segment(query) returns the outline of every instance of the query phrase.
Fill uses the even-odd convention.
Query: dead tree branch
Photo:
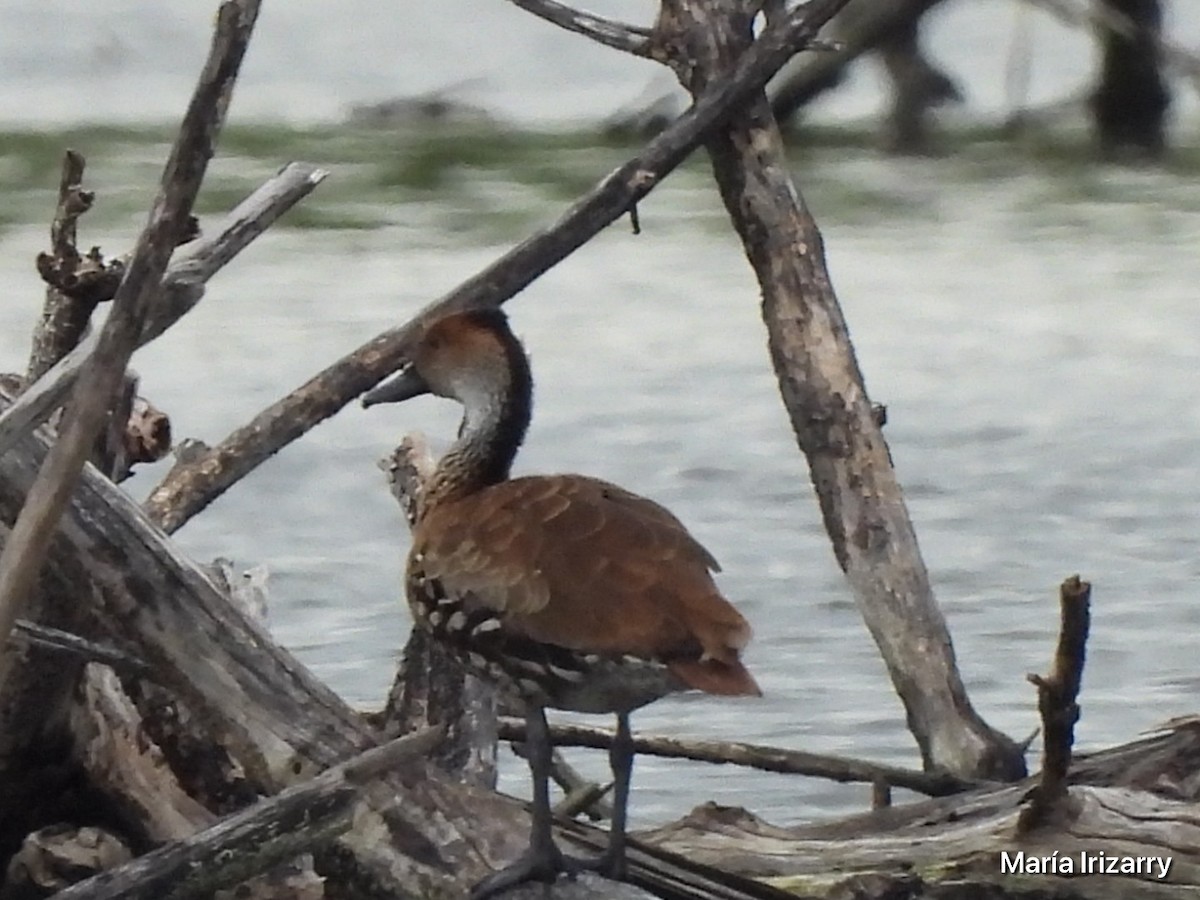
[[[161,187],[146,227],[142,232],[95,349],[84,366],[57,439],[0,556],[0,694],[4,688],[12,656],[5,647],[14,622],[34,583],[60,516],[142,332],[147,315],[157,297],[171,255],[185,233],[191,208],[204,176],[258,12],[258,0],[229,0],[220,7],[212,48],[163,174]]]
[[[428,752],[441,737],[436,729],[425,729],[372,749],[317,776],[224,819],[210,827],[73,886],[55,895],[62,900],[178,900],[212,896],[215,891],[234,886],[277,864],[324,845],[351,826],[362,786],[377,776]]]
[[[1080,689],[1090,622],[1090,585],[1075,575],[1065,580],[1060,587],[1060,631],[1051,673],[1047,678],[1031,673],[1027,679],[1037,687],[1039,713],[1041,718],[1044,744],[1043,767],[1039,784],[1031,793],[1029,806],[1023,809],[1018,821],[1018,833],[1027,833],[1047,821],[1067,796],[1067,777],[1070,768],[1075,725],[1080,713],[1077,698]]]
[[[980,783],[961,779],[946,773],[917,771],[850,758],[739,742],[690,740],[661,736],[634,735],[635,752],[647,755],[718,764],[732,764],[767,771],[816,777],[841,782],[882,783],[911,790],[930,796],[947,796],[977,787]],[[573,746],[607,750],[611,746],[612,734],[610,730],[571,724],[552,724],[551,733],[555,746]],[[500,740],[524,741],[524,723],[517,718],[501,718],[499,725]]]
[[[178,466],[147,499],[146,512],[169,534],[176,530],[257,466],[399,368],[406,361],[409,341],[427,322],[456,310],[505,302],[629,210],[698,146],[709,132],[767,80],[788,58],[806,47],[821,27],[848,0],[812,0],[765,34],[728,75],[697,100],[693,106],[638,153],[575,203],[554,225],[531,236],[464,283],[420,311],[406,324],[387,330],[320,373],[186,465]]]
[[[214,231],[214,236],[200,238],[181,249],[174,255],[162,283],[162,293],[150,311],[138,344],[144,344],[158,337],[200,301],[206,282],[258,237],[283,214],[312,191],[328,174],[325,170],[303,163],[290,163],[241,202]],[[21,436],[27,433],[64,402],[82,367],[98,344],[98,334],[93,333],[83,340],[0,414],[0,455],[8,451]]]
[[[490,684],[466,672],[441,644],[419,629],[413,628],[407,642],[384,710],[373,721],[388,736],[406,733],[422,727],[441,727],[446,736],[429,758],[454,779],[492,790],[496,786],[497,729],[497,693]],[[434,461],[422,435],[408,435],[388,457],[380,461],[380,467],[387,475],[391,490],[410,525],[415,522],[425,480],[433,471]]]
[[[1011,779],[1025,774],[1024,757],[1015,742],[988,726],[972,707],[958,671],[949,631],[934,596],[884,437],[876,419],[825,262],[822,237],[793,180],[780,134],[764,92],[758,91],[706,144],[721,195],[759,283],[771,357],[797,442],[806,458],[837,563],[847,575],[860,612],[883,656],[927,769],[941,768],[964,778]],[[659,25],[672,45],[688,51],[670,62],[685,87],[697,97],[719,82],[753,50],[753,34],[729,0],[664,0]]]
[[[27,382],[34,381],[77,344],[87,326],[98,299],[88,285],[81,284],[80,271],[82,258],[76,247],[78,218],[90,209],[94,201],[94,194],[81,188],[86,159],[74,150],[67,150],[64,155],[56,211],[51,227],[51,252],[39,254],[37,261],[38,269],[47,284],[46,298],[41,321],[35,331],[26,377]],[[119,269],[113,273],[118,282],[121,274]]]
[[[629,25],[589,14],[553,0],[509,0],[516,6],[566,30],[582,35],[606,46],[641,57],[648,57],[651,53],[651,32],[647,29]]]

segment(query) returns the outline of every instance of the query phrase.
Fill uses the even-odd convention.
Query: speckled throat
[[[490,390],[473,392],[470,396],[463,396],[464,413],[457,439],[439,462],[424,492],[422,509],[431,508],[441,502],[463,497],[509,478],[511,467],[531,421],[533,383],[529,362],[519,342],[505,326],[494,332],[504,350],[504,368],[497,373]]]

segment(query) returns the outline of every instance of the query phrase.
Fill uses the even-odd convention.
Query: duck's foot
[[[573,879],[577,873],[592,867],[586,862],[562,854],[555,845],[551,844],[547,847],[531,847],[511,864],[495,872],[475,885],[470,894],[470,900],[484,900],[523,883],[536,881],[551,885],[561,873]]]

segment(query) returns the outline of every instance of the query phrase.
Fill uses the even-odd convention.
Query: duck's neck
[[[506,343],[507,364],[497,377],[466,382],[460,390],[458,398],[465,408],[456,441],[440,460],[426,489],[422,505],[424,509],[446,501],[461,498],[508,479],[513,462],[526,433],[531,417],[532,381],[528,362],[520,345],[513,337],[510,346]]]

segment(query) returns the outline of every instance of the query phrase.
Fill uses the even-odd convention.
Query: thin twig
[[[160,292],[161,280],[174,250],[189,227],[188,218],[205,173],[258,12],[259,0],[228,0],[220,7],[211,51],[165,168],[159,192],[96,345],[81,373],[56,441],[38,474],[0,556],[0,696],[14,657],[6,644],[14,622],[33,587],[61,515],[142,332],[147,315]]]
[[[552,752],[550,777],[564,793],[564,798],[555,805],[554,812],[568,818],[573,818],[580,813],[586,813],[591,820],[612,819],[612,807],[604,798],[612,789],[614,783],[601,784],[585,779],[563,756],[556,747]],[[525,742],[514,740],[509,744],[514,753],[523,759],[528,759]]]
[[[553,0],[509,0],[516,6],[564,29],[587,37],[606,46],[641,57],[650,57],[652,31],[647,29],[592,15]]]
[[[162,283],[162,294],[150,312],[139,340],[139,346],[155,339],[195,306],[203,296],[204,284],[288,210],[320,184],[328,174],[325,170],[305,163],[291,163],[243,200],[214,231],[214,236],[201,238],[180,249],[172,259]],[[0,416],[0,454],[4,453],[61,405],[75,382],[84,363],[97,346],[99,335],[93,332],[34,384],[30,385]]]
[[[409,322],[384,332],[324,370],[187,465],[177,467],[147,499],[145,510],[168,534],[176,530],[260,464],[396,370],[406,361],[409,342],[426,323],[456,310],[502,304],[624,214],[685,159],[744,99],[759,89],[794,54],[807,46],[820,28],[849,0],[812,0],[762,35],[729,75],[716,83],[686,112],[645,146],[644,150],[609,175],[571,207],[555,224],[529,237],[492,264],[416,314]]]
[[[1056,810],[1067,795],[1067,777],[1071,762],[1074,728],[1080,713],[1077,699],[1080,688],[1090,622],[1090,585],[1075,575],[1065,580],[1060,587],[1060,631],[1051,674],[1045,677],[1030,673],[1026,678],[1037,687],[1039,711],[1043,725],[1044,745],[1040,783],[1031,791],[1029,805],[1022,810],[1017,823],[1018,833],[1026,833],[1044,822]]]
[[[848,758],[739,742],[695,741],[659,736],[634,736],[635,751],[647,755],[720,764],[734,764],[768,771],[817,777],[841,782],[886,783],[931,796],[947,796],[977,787],[982,783],[959,778],[947,773],[917,771]],[[612,734],[610,730],[576,725],[551,725],[552,741],[557,746],[574,746],[607,749],[611,746]],[[503,740],[524,741],[524,723],[518,719],[501,718],[498,736]]]

